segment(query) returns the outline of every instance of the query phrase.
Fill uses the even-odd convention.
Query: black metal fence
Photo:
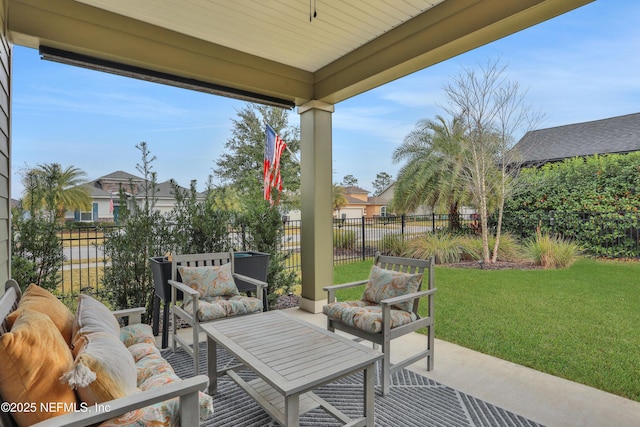
[[[106,227],[86,227],[66,229],[60,233],[60,237],[63,255],[63,264],[60,269],[63,292],[80,291],[89,288],[98,290],[105,266],[110,262],[104,252],[105,231],[117,228],[117,226],[108,226]]]
[[[333,225],[334,243],[334,263],[345,263],[357,260],[363,260],[374,255],[377,250],[385,251],[392,237],[410,238],[422,233],[448,229],[450,218],[446,215],[433,214],[424,216],[401,216],[369,218],[354,218],[335,220]],[[64,258],[61,268],[62,283],[60,288],[62,292],[79,291],[86,288],[99,289],[104,269],[110,262],[104,251],[105,232],[118,227],[92,227],[74,228],[62,232],[60,236]],[[300,238],[301,220],[290,220],[283,223],[283,237],[280,249],[287,254],[285,265],[287,269],[299,270],[301,265],[300,252]],[[477,223],[474,215],[462,215],[458,218],[464,229],[473,230]],[[231,231],[230,240],[239,242],[236,232]],[[240,250],[249,250],[252,248],[236,248]]]
[[[589,254],[614,258],[640,258],[640,214],[566,213],[529,214],[505,219],[503,229],[521,238],[526,238],[534,235],[537,227],[552,234],[569,238],[579,243]],[[372,257],[376,251],[388,251],[396,239],[404,240],[426,233],[436,233],[450,230],[451,221],[456,221],[462,232],[474,234],[480,233],[476,214],[462,215],[452,218],[444,213],[418,216],[390,216],[384,217],[335,219],[333,225],[334,253],[334,264],[351,262]],[[65,231],[61,236],[64,261],[61,271],[63,281],[62,292],[77,291],[84,288],[99,289],[104,268],[110,261],[104,253],[104,228],[89,227]],[[280,249],[287,254],[285,261],[286,268],[300,270],[300,220],[290,220],[283,223],[283,238]],[[241,250],[249,250],[252,248],[237,248]]]
[[[477,215],[473,214],[459,215],[454,219],[445,214],[429,214],[431,215],[370,217],[333,219],[334,263],[346,263],[373,257],[376,251],[386,251],[393,243],[394,238],[408,239],[429,232],[437,232],[449,229],[451,220],[457,221],[462,232],[475,233],[478,229]],[[284,225],[284,236],[281,249],[288,254],[286,261],[287,268],[300,269],[300,220],[289,220]]]
[[[344,263],[373,257],[376,251],[384,252],[390,249],[398,239],[405,240],[427,233],[435,233],[445,230],[449,230],[451,221],[456,219],[462,232],[470,232],[477,228],[476,215],[459,215],[455,218],[441,214],[430,214],[432,215],[409,216],[390,216],[367,218],[335,219],[333,228],[334,242],[334,263]]]

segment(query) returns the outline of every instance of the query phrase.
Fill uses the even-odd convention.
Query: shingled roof
[[[525,165],[538,165],[562,160],[566,158],[581,157],[595,154],[628,153],[640,150],[640,113],[626,115],[588,122],[567,125],[527,132],[521,140],[515,145],[514,150],[518,150],[522,156],[522,160]]]
[[[87,188],[91,197],[95,199],[106,198],[112,197],[112,193],[116,195],[122,185],[125,190],[134,194],[144,194],[144,178],[121,171],[116,171],[84,184]],[[172,178],[164,182],[156,184],[156,190],[155,197],[159,199],[166,199],[175,200],[175,195],[173,184]],[[186,188],[179,186],[183,191],[189,191]]]

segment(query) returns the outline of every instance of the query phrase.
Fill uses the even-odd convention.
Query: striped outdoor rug
[[[375,393],[375,425],[382,427],[420,427],[435,426],[458,427],[493,426],[512,427],[537,427],[541,425],[525,418],[443,385],[407,370],[403,370],[394,375],[391,392],[386,396]],[[227,376],[219,377],[217,392],[214,398],[214,416],[203,423],[202,426],[221,427],[280,426],[265,411]],[[362,372],[318,388],[314,392],[352,418],[360,417],[363,409],[362,394]],[[175,354],[170,350],[163,350],[163,355],[181,378],[192,377],[192,358],[185,352],[179,349]],[[337,426],[342,425],[322,409],[316,409],[303,415],[300,420],[300,426]],[[219,368],[235,363],[224,349],[219,349]],[[206,344],[200,343],[201,359],[200,374],[206,374]],[[254,379],[256,375],[247,370],[238,373],[246,380]]]

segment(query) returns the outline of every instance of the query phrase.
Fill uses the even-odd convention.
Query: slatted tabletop
[[[310,408],[321,406],[333,413],[326,403],[312,393],[304,393],[314,388],[367,368],[372,381],[372,369],[374,362],[383,357],[381,353],[292,316],[281,310],[223,320],[201,325],[202,330],[206,333],[209,339],[209,358],[215,358],[215,343],[225,348],[246,367],[254,371],[260,378],[252,383],[249,391],[263,406],[267,400],[281,412],[285,412],[285,403],[288,396],[300,395],[299,412],[303,413]],[[214,360],[209,360],[209,375],[214,391],[217,375]],[[235,372],[226,372],[237,382],[242,381]],[[372,394],[373,384],[365,385],[365,394]],[[373,396],[366,396],[371,400],[373,405]]]

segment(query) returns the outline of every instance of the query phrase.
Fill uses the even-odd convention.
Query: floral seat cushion
[[[197,316],[199,321],[209,321],[227,317],[259,312],[263,311],[263,304],[261,300],[257,298],[244,296],[219,296],[215,297],[207,297],[199,299],[198,304]],[[193,314],[193,309],[190,301],[183,308],[188,312]]]
[[[143,323],[131,324],[120,328],[120,339],[127,348],[135,344],[146,343],[153,345],[156,343],[151,326]]]
[[[366,301],[348,301],[331,303],[323,307],[323,313],[329,318],[371,333],[380,333],[382,329],[382,309],[378,304]],[[391,309],[390,321],[392,329],[415,321],[417,317],[415,313],[408,311]]]
[[[180,380],[169,363],[163,358],[154,343],[148,340],[153,338],[150,328],[146,329],[146,325],[139,327],[132,325],[121,329],[121,337],[127,337],[125,343],[129,343],[128,349],[135,362],[137,373],[137,386],[142,391],[162,386],[172,382]],[[144,408],[140,408],[109,420],[101,424],[100,427],[141,427],[156,426],[179,427],[179,401],[177,397]],[[213,415],[213,401],[211,397],[199,391],[199,417],[202,422]]]

